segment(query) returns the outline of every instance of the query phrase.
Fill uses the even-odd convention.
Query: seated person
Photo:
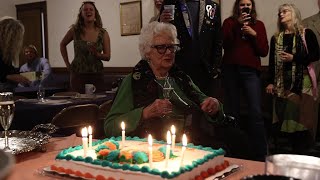
[[[0,19],[0,92],[10,91],[12,92],[19,82],[25,84],[30,83],[28,79],[20,75],[12,64],[13,60],[14,62],[19,55],[22,44],[24,35],[24,28],[23,24],[19,21],[11,17],[5,16]]]
[[[49,79],[51,76],[51,67],[48,60],[45,58],[40,58],[38,54],[38,52],[35,46],[33,45],[28,45],[24,50],[24,54],[26,61],[26,63],[21,66],[20,69],[20,73],[31,72],[32,72],[36,73],[37,79],[33,81],[29,84],[19,84],[19,86],[38,86],[41,82],[41,84],[45,84]]]
[[[191,142],[195,144],[199,144],[218,148],[229,142],[224,143],[225,139],[219,139],[225,136],[216,136],[214,125],[224,122],[225,117],[222,110],[222,106],[216,98],[206,96],[199,89],[185,73],[175,66],[175,54],[179,49],[176,29],[174,25],[167,23],[160,23],[155,21],[146,25],[141,31],[139,42],[139,48],[142,59],[134,68],[133,72],[123,79],[111,108],[105,120],[104,125],[105,134],[109,137],[121,135],[121,129],[120,125],[123,120],[126,125],[126,133],[129,136],[147,137],[149,133],[156,139],[161,140],[165,140],[166,134],[171,125],[175,125],[177,132],[177,137],[181,137],[183,133],[186,133]],[[164,98],[163,89],[169,78],[172,79],[171,84],[172,89],[169,98]]]

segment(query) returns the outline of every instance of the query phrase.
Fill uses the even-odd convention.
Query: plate
[[[44,167],[40,173],[41,174],[52,176],[55,178],[60,177],[65,180],[74,179],[89,180],[93,180],[95,179],[80,177],[72,174],[68,174],[52,170],[50,166],[46,166],[48,167]]]
[[[9,151],[13,154],[18,154],[31,151],[36,149],[43,150],[43,145],[48,143],[51,136],[47,134],[39,132],[28,131],[24,131],[12,130],[7,132],[9,132],[9,146],[11,150]],[[0,149],[3,149],[5,144],[4,131],[0,131]]]
[[[108,91],[105,91],[106,94],[112,94],[116,93],[116,91],[112,90]]]
[[[54,99],[68,99],[73,98],[76,96],[66,95],[54,95],[56,96],[51,96],[47,98]]]
[[[231,165],[222,171],[219,172],[205,179],[206,180],[219,180],[223,179],[232,174],[236,172],[240,169],[240,166],[235,164],[233,164]],[[52,175],[52,174],[61,176],[62,177],[66,177],[80,179],[88,180],[92,180],[93,179],[81,177],[71,174],[72,175],[64,173],[53,170],[52,170],[50,166],[47,166],[42,169],[44,173],[46,173]]]
[[[0,150],[0,179],[6,179],[4,178],[8,175],[12,168],[15,162],[15,160],[12,154],[5,152],[2,150]]]

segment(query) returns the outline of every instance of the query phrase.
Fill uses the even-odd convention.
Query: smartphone
[[[246,13],[249,14],[250,12],[250,8],[246,7],[241,10],[242,13]]]

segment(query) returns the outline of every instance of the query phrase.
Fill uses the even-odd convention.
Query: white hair
[[[142,59],[146,59],[145,55],[151,50],[150,48],[153,42],[153,38],[158,35],[163,34],[165,34],[172,38],[172,39],[175,44],[179,44],[179,39],[178,41],[176,27],[173,25],[169,23],[165,23],[161,22],[153,21],[142,28],[141,31],[139,39],[139,49]]]

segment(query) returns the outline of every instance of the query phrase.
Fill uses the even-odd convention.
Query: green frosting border
[[[139,171],[143,173],[148,173],[153,175],[160,176],[163,178],[171,179],[177,177],[185,172],[190,171],[200,165],[216,157],[221,155],[225,155],[225,151],[221,148],[216,150],[210,147],[204,147],[200,145],[197,146],[191,143],[188,143],[187,147],[205,151],[212,152],[201,159],[196,160],[192,162],[192,165],[188,165],[180,167],[179,171],[169,173],[168,171],[162,171],[162,172],[155,168],[151,169],[147,166],[140,167],[136,165],[132,165],[115,163],[110,162],[106,160],[97,160],[99,159],[94,160],[90,157],[84,158],[79,156],[75,157],[71,155],[66,155],[69,153],[74,151],[83,149],[81,145],[73,147],[68,148],[61,151],[56,157],[57,160],[65,160],[69,161],[71,160],[76,161],[80,161],[94,165],[97,165],[105,167],[109,167],[115,169],[121,169],[125,171],[127,170],[136,172]],[[117,141],[121,141],[123,137],[119,136],[120,137],[114,137],[108,138],[101,140],[99,140],[92,142],[92,147],[110,140]],[[147,142],[147,138],[132,137],[128,136],[130,137],[126,137],[126,140],[132,140],[136,141]],[[167,143],[163,141],[154,140],[154,143],[163,144]],[[176,146],[182,146],[182,143],[177,143]]]

